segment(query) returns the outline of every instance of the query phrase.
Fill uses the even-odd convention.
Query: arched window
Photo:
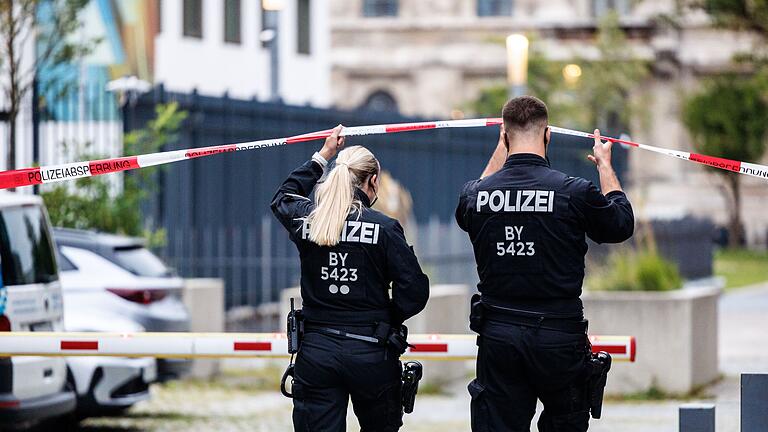
[[[388,91],[378,90],[371,94],[370,94],[362,106],[363,109],[374,111],[387,112],[397,112],[398,108],[397,101]]]

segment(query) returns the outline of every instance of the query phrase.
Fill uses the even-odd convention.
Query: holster
[[[611,367],[612,359],[608,352],[601,351],[597,353],[590,353],[588,362],[591,368],[591,373],[589,383],[589,403],[591,415],[594,419],[599,419],[601,416],[604,394],[604,390],[607,383],[607,375]]]
[[[418,385],[423,375],[423,366],[417,361],[410,361],[403,364],[402,377],[402,391],[401,389],[403,411],[406,413],[412,413],[414,408],[415,400],[418,390]]]
[[[470,329],[475,332],[479,334],[482,328],[484,317],[484,307],[482,303],[480,294],[475,294],[471,297],[470,314],[469,318],[470,324]]]

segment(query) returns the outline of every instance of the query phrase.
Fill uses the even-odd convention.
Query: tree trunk
[[[14,106],[12,106],[9,113],[8,122],[8,136],[8,147],[7,154],[6,169],[9,170],[15,169],[16,143],[16,121],[18,116]]]
[[[6,170],[10,170],[15,169],[16,141],[16,120],[18,116],[20,102],[19,93],[20,95],[19,83],[17,58],[15,54],[15,45],[16,41],[14,37],[16,22],[13,15],[13,9],[14,7],[12,3],[5,6],[7,15],[5,24],[10,28],[3,35],[6,39],[6,50],[8,54],[9,80],[10,89],[9,96],[10,102],[8,148]]]
[[[726,179],[726,183],[731,193],[733,200],[733,204],[729,210],[729,237],[728,246],[731,248],[737,248],[743,246],[745,241],[744,228],[742,223],[741,210],[741,203],[740,180],[739,175],[732,173],[728,173]]]

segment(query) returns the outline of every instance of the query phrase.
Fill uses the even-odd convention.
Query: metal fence
[[[313,142],[209,157],[175,164],[164,169],[158,175],[158,187],[146,210],[148,218],[167,231],[168,243],[161,253],[185,277],[223,277],[227,287],[227,306],[253,305],[276,300],[281,290],[298,284],[298,257],[283,228],[272,217],[268,207],[275,190],[291,170],[308,159],[321,143]],[[413,199],[417,234],[409,240],[415,243],[422,263],[435,281],[474,283],[475,273],[469,242],[453,223],[453,213],[460,188],[467,181],[478,176],[496,144],[498,132],[494,127],[468,129],[445,129],[378,136],[351,137],[347,145],[364,144],[375,153],[386,170],[410,191]],[[201,95],[168,93],[159,87],[139,99],[126,121],[127,130],[140,127],[153,116],[155,104],[176,101],[189,115],[182,128],[178,141],[168,146],[168,150],[287,136],[330,128],[340,123],[350,126],[420,120],[394,114],[301,107]],[[555,136],[550,149],[553,166],[575,175],[595,178],[595,170],[584,157],[592,146],[586,139]],[[618,172],[623,175],[627,155],[619,149]]]
[[[16,151],[17,168],[31,166],[37,163],[41,165],[52,165],[73,162],[87,156],[96,157],[110,157],[122,155],[123,126],[119,103],[114,95],[105,89],[106,81],[92,80],[85,82],[75,82],[65,86],[36,85],[34,92],[29,93],[21,105],[17,120]],[[0,142],[4,143],[8,141],[8,125],[6,121],[0,121]],[[7,146],[0,147],[0,167],[5,167]],[[7,101],[0,103],[0,111],[5,111],[9,109]],[[113,176],[109,179],[117,185],[121,176]]]

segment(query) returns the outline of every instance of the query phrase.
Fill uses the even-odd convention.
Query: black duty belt
[[[314,332],[354,339],[372,343],[379,344],[383,342],[382,340],[377,338],[371,326],[342,326],[336,325],[330,326],[318,324],[311,324],[307,323],[305,326],[305,331],[310,333]],[[369,333],[367,334],[360,334],[362,333]]]
[[[529,313],[524,311],[520,311],[483,303],[484,309],[483,313],[485,319],[511,324],[561,331],[569,333],[586,333],[588,325],[588,321],[584,319],[551,317],[544,314]]]

